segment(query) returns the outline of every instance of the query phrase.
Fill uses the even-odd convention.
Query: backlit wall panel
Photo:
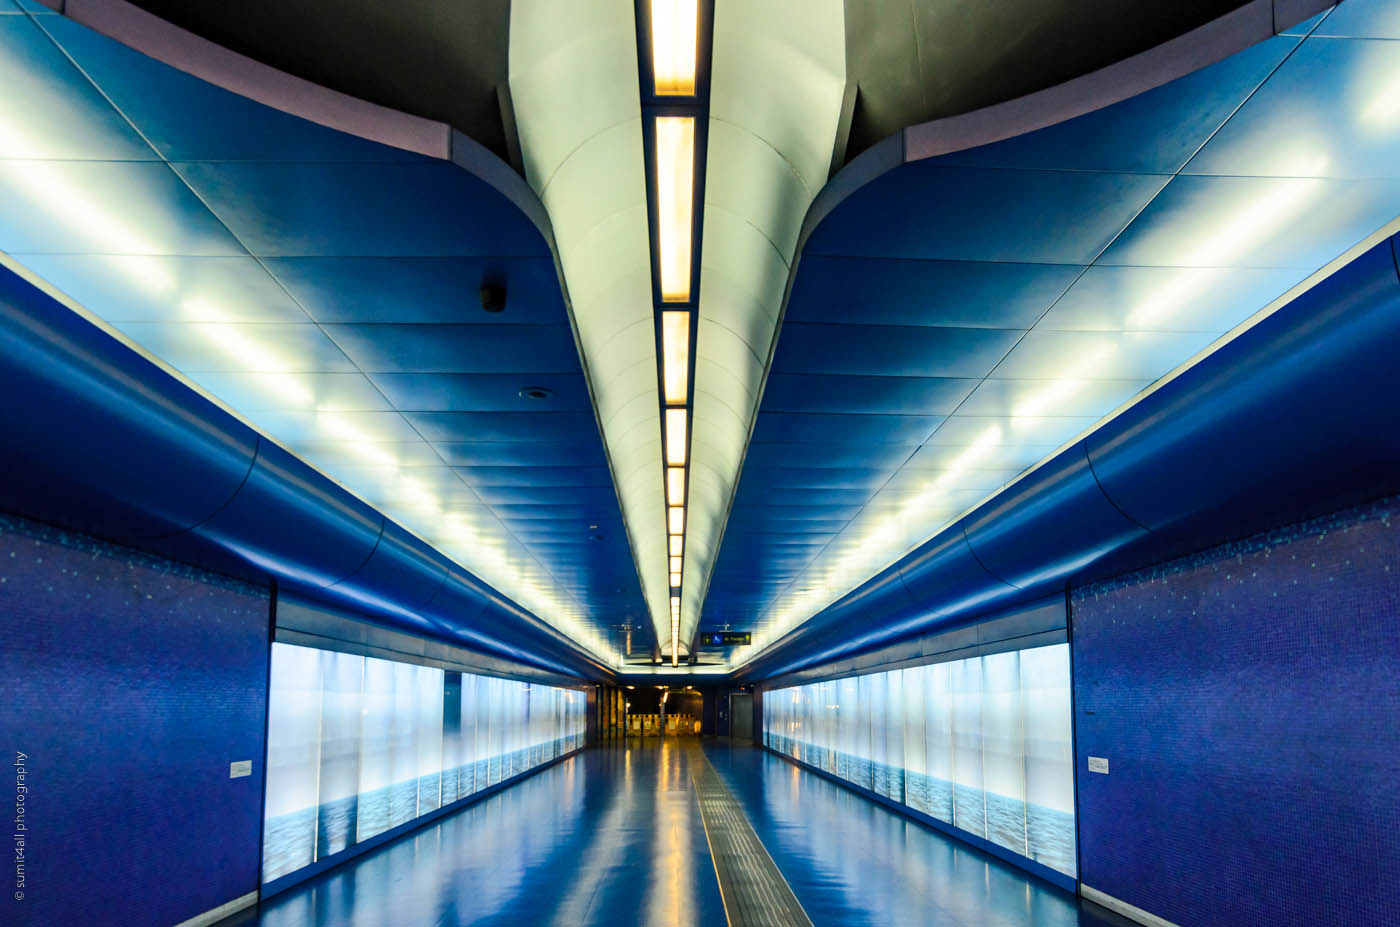
[[[585,692],[279,643],[273,645],[269,718],[268,770],[262,877],[266,884],[583,746],[586,720]]]
[[[764,695],[764,743],[776,750],[1073,877],[1075,873],[1075,831],[1068,644],[1060,644],[773,690]]]

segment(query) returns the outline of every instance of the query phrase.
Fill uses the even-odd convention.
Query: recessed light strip
[[[649,212],[652,230],[652,267],[664,462],[662,490],[665,499],[670,616],[670,663],[679,666],[681,613],[693,403],[692,390],[696,336],[694,318],[698,297],[697,273],[703,197],[704,140],[708,123],[708,85],[709,29],[713,16],[712,0],[636,0],[644,134],[647,145]]]

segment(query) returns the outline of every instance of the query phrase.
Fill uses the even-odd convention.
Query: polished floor
[[[726,925],[725,912],[691,779],[692,763],[709,763],[719,773],[814,925],[968,924],[973,925],[1120,925],[1128,923],[764,751],[713,740],[704,744],[650,741],[591,749],[462,811],[277,896],[260,907],[224,922],[227,927],[454,927],[458,925],[619,925]]]

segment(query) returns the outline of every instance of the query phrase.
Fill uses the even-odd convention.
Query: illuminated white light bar
[[[687,116],[660,116],[655,121],[656,180],[660,288],[663,302],[684,302],[690,300],[691,282],[691,261],[694,176],[695,118]]]
[[[657,95],[694,95],[696,91],[698,44],[698,0],[651,0],[650,9],[654,88]]]
[[[679,505],[684,503],[685,479],[685,472],[683,467],[670,467],[667,473],[667,498],[668,504]]]
[[[669,552],[671,556],[680,556],[683,552],[683,537],[678,533],[671,535],[669,539]]]
[[[681,584],[681,573],[677,572],[672,572],[670,575],[670,584],[672,588],[679,588]]]
[[[683,409],[667,409],[665,415],[666,447],[666,461],[668,465],[683,466],[686,462],[686,433],[687,411]]]
[[[670,558],[670,571],[673,573],[679,573],[682,568],[682,558],[677,555],[672,555]]]
[[[685,511],[683,506],[672,506],[668,508],[668,522],[669,534],[676,535],[682,534],[684,529],[684,513]]]
[[[664,401],[668,404],[683,404],[687,401],[688,385],[689,335],[690,312],[682,310],[672,310],[662,312],[662,364]]]

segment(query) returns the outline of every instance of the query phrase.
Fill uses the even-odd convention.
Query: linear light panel
[[[681,574],[678,572],[672,572],[670,575],[670,586],[673,588],[679,588],[681,584]]]
[[[660,288],[663,302],[684,302],[690,300],[691,284],[691,261],[694,176],[695,118],[688,116],[659,116],[655,122],[656,183]]]
[[[685,471],[683,467],[668,467],[667,476],[667,498],[668,504],[677,505],[684,503],[685,483]]]
[[[676,555],[670,556],[670,571],[674,573],[679,573],[682,568],[682,557]]]
[[[675,96],[690,96],[695,94],[698,50],[698,0],[650,0],[651,37],[654,87],[656,95]]]
[[[666,441],[666,457],[668,465],[683,466],[687,460],[686,447],[686,433],[687,411],[683,409],[667,409],[665,417]]]
[[[683,506],[672,506],[668,508],[668,521],[669,533],[673,535],[678,535],[683,533],[684,527],[684,515],[685,511]]]
[[[669,538],[669,552],[671,556],[681,556],[683,552],[683,548],[684,544],[683,537],[680,533],[674,533]]]
[[[664,400],[668,404],[683,404],[687,401],[689,368],[689,344],[690,312],[685,310],[671,310],[662,312],[662,351]]]

